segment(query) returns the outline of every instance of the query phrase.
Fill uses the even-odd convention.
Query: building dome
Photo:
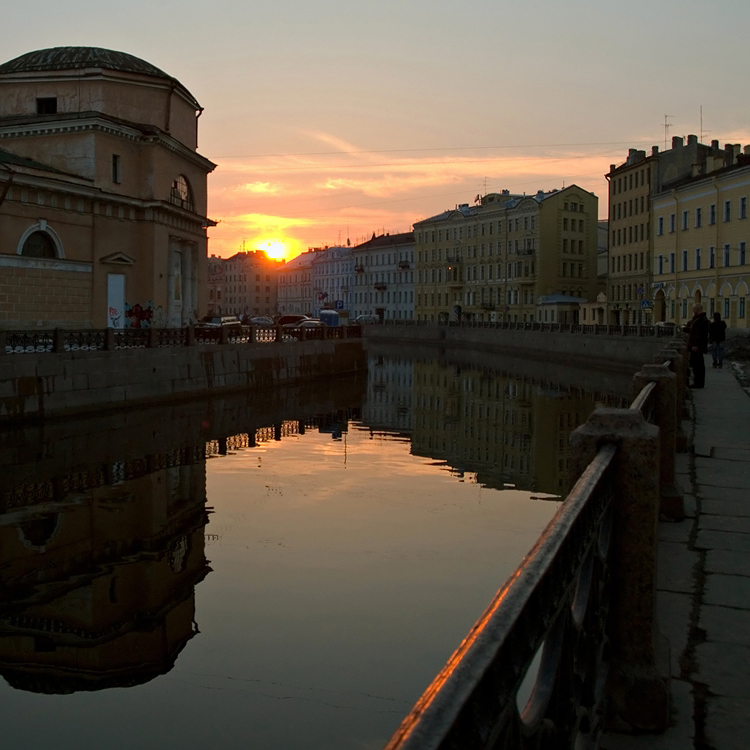
[[[0,75],[18,73],[97,68],[152,76],[171,80],[171,76],[155,66],[141,59],[127,53],[96,47],[74,47],[69,46],[51,48],[29,52],[0,65]]]

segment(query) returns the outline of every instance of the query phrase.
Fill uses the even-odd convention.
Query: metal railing
[[[322,326],[314,328],[271,326],[243,326],[216,328],[193,327],[174,329],[147,328],[142,329],[24,330],[0,330],[0,353],[13,354],[112,350],[230,344],[260,344],[306,340],[319,340],[357,338],[361,337],[361,327],[357,325],[334,327]]]
[[[671,479],[663,461],[670,459],[674,476],[674,421],[680,391],[676,387],[684,354],[675,349],[663,351],[664,364],[646,365],[633,379],[638,392],[629,409],[598,409],[571,437],[574,465],[581,475],[531,551],[507,581],[387,744],[387,750],[520,749],[596,748],[607,716],[616,716],[616,724],[638,730],[659,731],[665,729],[669,718],[668,679],[656,666],[654,631],[656,553],[656,523],[660,510],[660,494]],[[671,446],[671,455],[657,447]]]

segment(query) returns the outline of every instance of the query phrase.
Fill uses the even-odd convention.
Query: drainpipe
[[[166,133],[170,133],[171,109],[172,97],[176,87],[174,80],[173,80],[170,86],[168,94],[167,101],[165,120],[165,125],[164,129]]]
[[[205,108],[199,107],[196,111],[195,134],[196,150],[198,145],[198,120],[202,114]]]

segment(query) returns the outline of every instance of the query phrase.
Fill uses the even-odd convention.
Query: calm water
[[[566,483],[567,435],[604,396],[534,382],[527,377],[384,357],[372,357],[368,382],[346,381],[251,399],[236,399],[0,435],[0,676],[3,748],[380,748],[555,512]]]

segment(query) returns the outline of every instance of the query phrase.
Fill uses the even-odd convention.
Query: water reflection
[[[3,595],[0,610],[0,674],[14,688],[50,694],[138,685],[170,670],[183,647],[196,634],[194,587],[209,571],[204,553],[205,501],[205,463],[200,452],[185,452],[165,458],[165,467],[117,465],[109,478],[99,471],[89,475],[86,490],[54,481],[30,487],[17,487],[5,494],[0,524],[0,565]],[[28,503],[29,494],[35,494],[37,502]]]
[[[427,357],[411,359],[383,351],[370,353],[369,379],[341,379],[317,385],[29,427],[0,434],[0,671],[0,699],[13,710],[4,725],[4,740],[19,748],[106,746],[110,748],[161,747],[349,748],[381,746],[551,517],[555,503],[534,503],[529,493],[560,493],[564,485],[568,434],[598,402],[620,403],[619,397],[580,388],[581,374],[556,384],[527,372]],[[143,730],[133,730],[133,716],[143,717]]]
[[[370,378],[362,412],[364,424],[373,429],[409,436],[414,454],[442,461],[458,476],[497,489],[512,486],[541,493],[564,495],[571,485],[569,445],[570,434],[598,406],[625,407],[628,399],[622,393],[628,381],[617,381],[620,392],[582,388],[578,385],[548,382],[531,373],[512,373],[492,366],[480,367],[438,361],[406,359],[395,355],[372,354],[368,363]]]

